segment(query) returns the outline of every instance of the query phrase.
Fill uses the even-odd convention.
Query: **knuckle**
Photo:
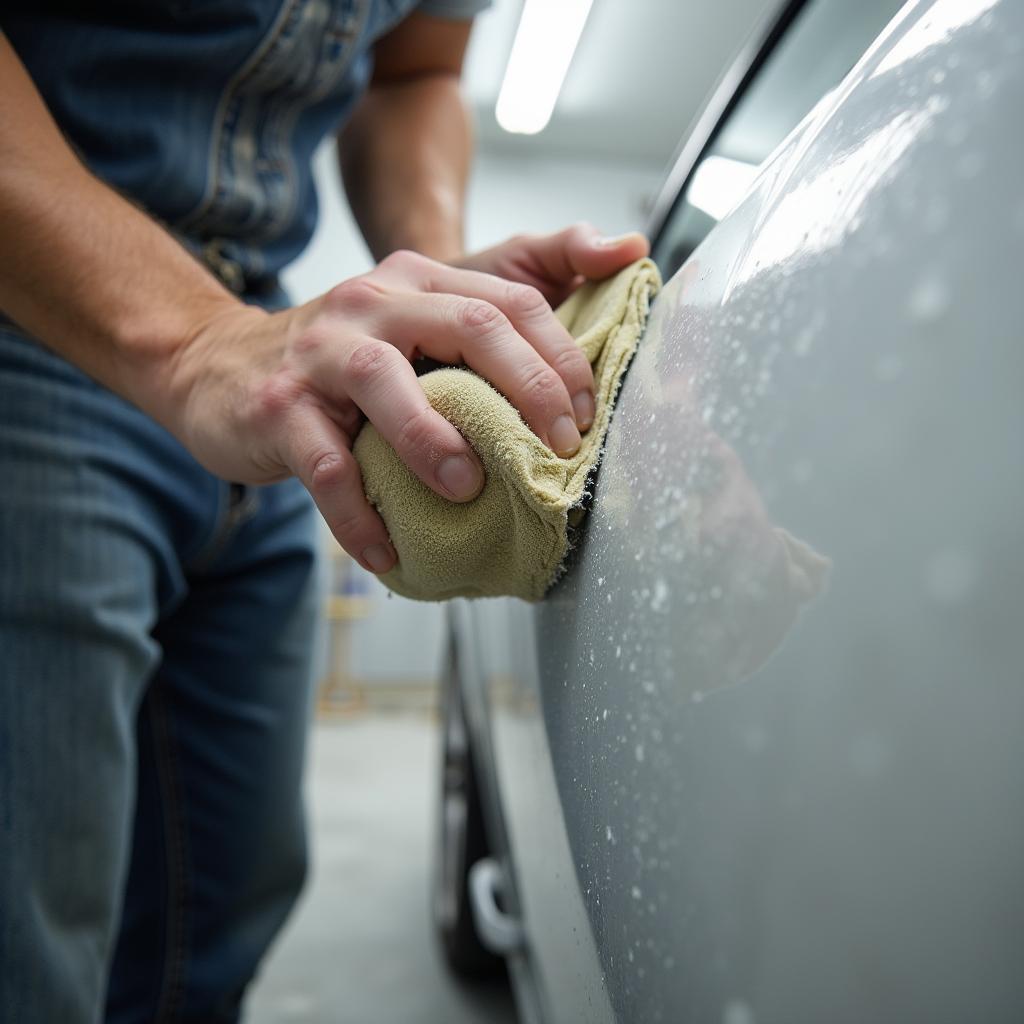
[[[557,354],[552,362],[553,368],[563,377],[581,378],[587,376],[590,369],[589,363],[582,351],[575,347],[563,349]]]
[[[274,374],[259,383],[255,391],[254,418],[257,423],[276,423],[289,413],[298,397],[298,390],[295,381],[281,374]]]
[[[525,398],[537,406],[546,407],[551,404],[559,397],[563,387],[561,380],[547,364],[529,369],[522,381],[521,390]]]
[[[329,339],[329,332],[321,325],[315,324],[305,328],[294,340],[292,348],[295,353],[304,357],[312,356],[324,348]]]
[[[396,352],[388,343],[377,341],[368,341],[359,345],[350,355],[347,362],[347,378],[354,384],[364,386],[374,381],[387,371],[391,364]]]
[[[352,462],[341,457],[336,453],[315,454],[312,459],[313,467],[310,477],[314,491],[334,491],[348,487],[355,483],[356,470]]]
[[[527,318],[535,318],[548,315],[552,312],[544,297],[538,289],[530,285],[516,283],[508,285],[507,294],[507,301],[510,309],[520,316]]]
[[[399,273],[414,270],[421,265],[424,257],[414,251],[405,249],[398,249],[389,254],[380,262],[379,266]]]
[[[595,227],[588,221],[577,221],[564,231],[562,238],[563,249],[574,249],[581,246],[587,246],[599,233]]]
[[[494,333],[507,324],[507,320],[498,308],[483,300],[473,299],[462,299],[455,305],[454,316],[459,326],[465,330],[487,334]]]
[[[334,309],[347,313],[368,311],[374,308],[383,296],[383,290],[367,274],[341,282],[328,292],[329,305]]]
[[[398,450],[419,455],[429,455],[435,449],[433,426],[431,412],[426,409],[421,409],[406,418],[399,428],[396,439]]]

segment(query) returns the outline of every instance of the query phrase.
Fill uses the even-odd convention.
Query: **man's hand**
[[[649,245],[644,235],[634,232],[613,238],[605,238],[590,224],[578,224],[554,234],[542,236],[516,236],[495,247],[456,261],[457,266],[493,274],[509,280],[530,285],[539,290],[553,307],[558,305],[585,280],[605,278],[632,262],[649,254]]]
[[[386,572],[396,560],[383,523],[368,504],[350,447],[364,417],[368,417],[427,486],[455,501],[473,498],[483,484],[480,462],[457,430],[430,407],[409,363],[419,354],[472,367],[508,397],[543,441],[561,456],[573,455],[593,418],[593,377],[587,361],[549,307],[585,277],[607,275],[646,252],[646,243],[636,235],[602,246],[591,228],[574,228],[551,237],[518,239],[452,267],[409,252],[395,253],[366,274],[301,307],[272,315],[240,303],[148,217],[88,172],[70,150],[14,51],[0,33],[0,134],[6,147],[0,166],[0,309],[24,329],[172,431],[208,469],[228,479],[263,484],[295,474],[305,483],[341,544],[369,570]]]
[[[229,479],[262,484],[295,474],[306,485],[341,545],[367,568],[377,573],[389,570],[396,560],[383,523],[366,500],[351,448],[364,417],[370,419],[417,476],[437,493],[455,502],[473,499],[484,484],[479,459],[457,430],[428,404],[410,362],[422,354],[446,363],[467,365],[487,379],[513,403],[539,437],[561,457],[574,455],[594,415],[594,382],[588,362],[538,289],[474,270],[451,267],[410,252],[398,252],[364,275],[342,283],[320,298],[293,310],[269,315],[251,307],[219,312],[183,344],[170,362],[161,390],[165,396],[160,417],[210,470]],[[509,243],[514,250],[528,243]]]

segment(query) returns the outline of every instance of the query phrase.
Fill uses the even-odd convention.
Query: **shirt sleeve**
[[[436,17],[457,20],[468,20],[472,18],[483,10],[491,6],[492,0],[420,0],[416,10],[421,13]]]

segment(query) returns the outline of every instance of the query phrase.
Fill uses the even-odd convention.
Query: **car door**
[[[655,304],[649,330],[625,381],[589,516],[568,574],[538,608],[505,601],[468,606],[485,695],[494,788],[543,1013],[549,1021],[1016,1021],[1023,1006],[1024,912],[1021,738],[1024,710],[1020,605],[1024,573],[1019,527],[1024,490],[1021,466],[1024,297],[1016,280],[1024,234],[1020,192],[1023,11],[1009,0],[940,0],[905,6],[846,78],[816,104],[761,170],[740,183],[739,203],[700,244],[700,217],[725,214],[729,198],[699,168],[761,159],[742,127],[743,102],[756,109],[756,73],[715,124],[663,209],[657,253],[664,265],[686,260]],[[842,13],[853,6],[821,3],[803,10]]]

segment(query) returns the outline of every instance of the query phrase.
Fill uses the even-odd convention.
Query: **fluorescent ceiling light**
[[[541,131],[550,119],[593,0],[526,0],[498,98],[495,113],[499,125],[508,132],[531,134]]]
[[[723,218],[746,192],[759,170],[757,165],[719,156],[709,156],[699,164],[687,189],[686,200],[693,206],[703,211],[717,221]]]

